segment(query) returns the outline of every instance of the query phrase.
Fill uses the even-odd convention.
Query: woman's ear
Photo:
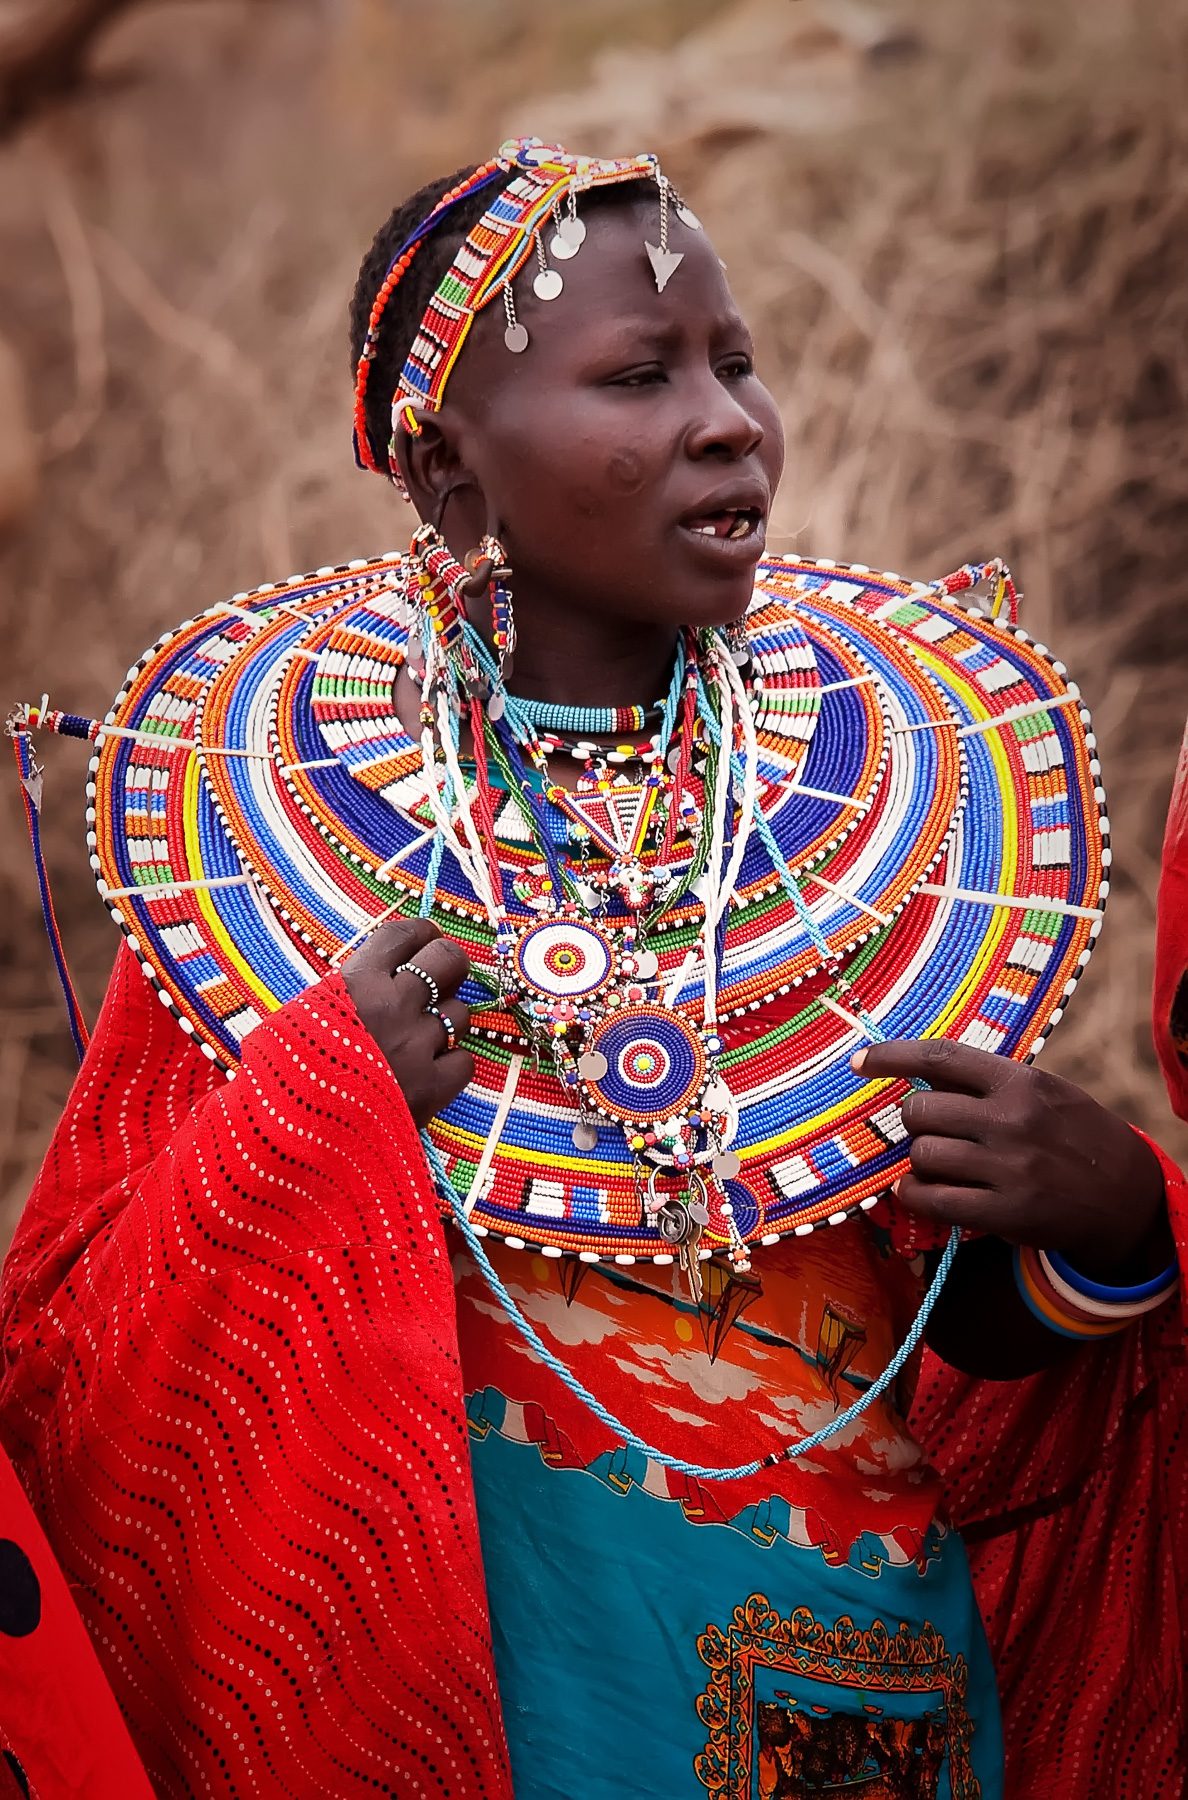
[[[411,433],[402,417],[395,434],[395,455],[412,503],[422,520],[440,525],[446,502],[453,496],[475,503],[465,509],[483,516],[485,508],[478,482],[466,465],[458,449],[450,422],[437,413],[417,408],[408,408],[407,414],[419,429]]]

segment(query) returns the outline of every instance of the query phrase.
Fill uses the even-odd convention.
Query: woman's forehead
[[[551,299],[539,298],[533,288],[534,264],[523,271],[514,285],[516,315],[528,332],[528,347],[522,354],[512,355],[505,346],[503,308],[490,305],[479,314],[450,386],[461,400],[476,384],[531,381],[534,368],[554,374],[561,364],[576,367],[600,356],[670,350],[690,338],[746,337],[746,328],[707,234],[682,224],[669,231],[669,248],[682,259],[660,292],[646,248],[649,207],[634,198],[632,204],[604,205],[593,212],[581,251],[562,266],[562,289]]]

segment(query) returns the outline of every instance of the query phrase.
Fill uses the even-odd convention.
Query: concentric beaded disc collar
[[[773,559],[762,564],[748,626],[761,687],[754,701],[764,830],[753,835],[734,888],[718,985],[718,1097],[736,1116],[737,1174],[724,1184],[735,1228],[747,1242],[772,1242],[871,1203],[904,1166],[899,1084],[861,1082],[848,1068],[870,1025],[886,1036],[946,1035],[1020,1059],[1034,1056],[1067,1002],[1100,928],[1108,831],[1088,715],[1062,667],[1015,626],[958,606],[944,590],[840,565]],[[88,787],[92,860],[104,898],[162,997],[207,1056],[233,1073],[244,1036],[260,1018],[322,976],[384,917],[418,910],[434,837],[416,746],[393,715],[392,688],[408,640],[397,556],[330,569],[244,594],[171,632],[134,668],[99,734]],[[547,1060],[536,1064],[512,1017],[478,978],[464,990],[475,1009],[475,1081],[430,1127],[435,1144],[477,1230],[552,1253],[672,1259],[641,1209],[634,1161],[619,1122],[606,1121],[585,1149],[575,1145],[573,1101]],[[701,996],[697,979],[681,994],[682,1044],[659,1040],[648,1005],[665,990],[700,930],[700,902],[691,892],[658,919],[647,941],[655,971],[632,1015],[629,995],[602,1089],[620,1106],[616,1083],[694,1088]],[[449,854],[438,872],[434,918],[465,946],[480,979],[496,964],[490,923]],[[573,964],[573,948],[521,937],[522,978],[555,988]],[[531,893],[536,852],[503,825],[495,822],[509,891]],[[853,1011],[822,975],[820,943],[845,960]],[[796,875],[811,931],[779,881],[770,845]],[[707,1251],[727,1244],[726,1219],[712,1215],[702,1239]]]

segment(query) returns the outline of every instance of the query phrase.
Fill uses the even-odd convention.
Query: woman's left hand
[[[1116,1278],[1157,1235],[1166,1238],[1164,1181],[1159,1161],[1148,1144],[1126,1123],[1065,1079],[959,1043],[940,1039],[879,1043],[856,1053],[850,1065],[867,1079],[909,1077],[925,1080],[932,1091],[912,1091],[902,1103],[903,1122],[911,1137],[911,1169],[897,1184],[897,1199],[914,1212],[1003,1239],[1059,1251],[1090,1277]]]

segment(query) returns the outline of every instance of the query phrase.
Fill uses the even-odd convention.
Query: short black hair
[[[487,185],[459,200],[422,242],[407,271],[391,295],[381,321],[367,385],[365,416],[368,441],[377,469],[392,474],[388,451],[391,434],[391,403],[407,356],[430,300],[450,266],[459,247],[491,203],[493,188]],[[350,346],[352,381],[356,373],[375,299],[400,250],[446,192],[471,178],[479,165],[469,165],[427,184],[395,208],[377,234],[361,265],[350,307]],[[640,183],[634,180],[597,187],[582,196],[582,213],[587,213],[591,206],[639,199]]]

